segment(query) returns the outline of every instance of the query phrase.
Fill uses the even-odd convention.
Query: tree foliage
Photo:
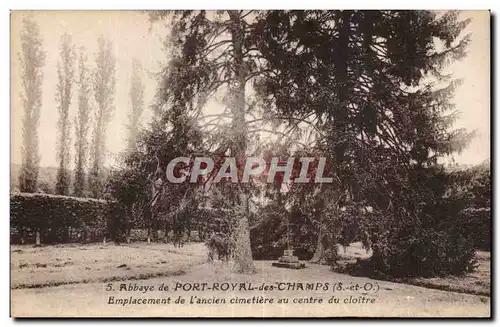
[[[466,227],[464,232],[468,234],[472,240],[475,249],[479,249],[487,251],[491,250],[492,225],[491,200],[492,189],[491,186],[491,170],[489,162],[485,162],[479,165],[465,169],[454,170],[449,173],[453,183],[448,190],[447,196],[454,199],[461,204],[459,207],[458,217],[464,220]]]
[[[90,125],[90,117],[91,107],[90,103],[91,97],[91,87],[89,77],[89,70],[87,66],[87,58],[85,48],[81,47],[79,53],[78,65],[79,69],[78,76],[78,109],[74,124],[75,128],[75,154],[74,187],[74,195],[80,197],[84,195],[84,190],[86,189],[85,176],[85,169],[87,164],[88,146],[87,137]]]
[[[275,236],[267,237],[252,229],[258,240],[269,242],[284,241],[284,226],[301,214],[307,218],[308,238],[316,243],[314,261],[320,261],[324,254],[334,258],[337,242],[347,243],[356,237],[356,229],[372,234],[377,249],[372,266],[386,274],[423,274],[403,258],[427,260],[429,267],[449,254],[451,262],[437,266],[433,273],[458,273],[468,268],[466,262],[471,259],[468,242],[456,243],[450,238],[463,232],[457,227],[456,232],[446,233],[445,228],[454,214],[443,215],[450,202],[443,196],[450,180],[442,176],[438,159],[465,147],[469,134],[452,128],[456,115],[451,98],[459,82],[443,72],[446,64],[464,57],[470,38],[462,33],[469,21],[460,19],[458,12],[404,11],[180,11],[151,13],[152,20],[168,19],[172,33],[165,45],[172,59],[160,75],[156,112],[163,121],[182,115],[202,131],[206,151],[216,155],[241,157],[263,153],[263,134],[279,135],[274,147],[287,149],[279,155],[306,155],[327,157],[327,169],[335,182],[321,185],[294,185],[285,181],[263,186],[265,197],[282,205],[273,209],[269,207],[268,221],[262,221],[260,233],[266,233],[270,225],[274,226]],[[435,236],[443,242],[428,253],[415,254],[410,240],[431,239]],[[236,192],[242,196],[236,203],[245,203],[252,193],[244,186]],[[222,110],[216,114],[206,110],[220,99]],[[248,252],[237,258],[247,268]],[[368,207],[372,208],[372,214],[359,214]],[[392,263],[407,262],[401,270]],[[460,255],[453,255],[454,246],[461,249]],[[239,240],[247,240],[244,232]],[[432,217],[432,209],[439,213]],[[246,226],[238,230],[248,232]],[[288,191],[282,191],[284,183]]]
[[[39,165],[38,134],[38,130],[42,100],[43,67],[45,63],[45,53],[43,49],[43,41],[40,33],[38,24],[30,17],[23,18],[23,25],[21,33],[21,51],[18,55],[21,66],[20,72],[22,84],[21,99],[24,108],[23,125],[22,167],[19,179],[20,188],[21,192],[35,192],[37,184]]]
[[[59,115],[58,126],[58,167],[56,187],[56,194],[68,195],[69,191],[70,178],[69,173],[68,166],[70,158],[70,126],[69,111],[73,92],[74,78],[75,49],[72,44],[72,40],[70,35],[66,33],[61,36],[60,60],[58,63],[58,82],[56,88],[56,99],[58,102]]]
[[[427,11],[348,11],[272,11],[259,15],[255,34],[260,34],[256,47],[265,59],[263,65],[267,72],[256,78],[255,87],[271,114],[287,117],[291,126],[297,120],[311,120],[319,131],[313,131],[314,148],[329,157],[337,183],[328,186],[337,190],[334,200],[347,196],[338,206],[344,206],[346,200],[354,202],[364,201],[377,210],[385,212],[397,230],[410,222],[415,229],[425,218],[422,207],[439,198],[441,194],[420,192],[419,188],[437,186],[433,175],[428,174],[430,167],[435,167],[440,156],[453,153],[466,143],[467,137],[463,131],[450,130],[456,114],[451,101],[454,89],[459,82],[442,73],[445,65],[464,56],[469,37],[460,35],[468,22],[460,20],[456,11],[440,15]],[[331,219],[326,228],[334,229]],[[438,198],[428,198],[432,194]]]
[[[171,60],[161,76],[157,97],[157,114],[166,119],[178,116],[184,111],[185,116],[195,118],[200,128],[207,128],[215,133],[207,136],[208,142],[206,149],[217,155],[230,155],[244,160],[249,149],[249,128],[246,115],[253,109],[247,105],[246,86],[250,79],[253,60],[248,50],[249,27],[250,21],[247,13],[235,10],[210,12],[196,11],[154,12],[150,15],[153,20],[168,18],[172,27],[170,38],[166,44]],[[241,207],[239,226],[236,228],[238,235],[234,253],[234,271],[249,273],[254,271],[250,246],[248,219],[248,210],[249,192],[243,185],[239,184],[238,198],[234,204]],[[212,115],[206,113],[207,104],[215,101],[218,96],[223,96],[223,112]]]
[[[198,204],[185,205],[193,200],[198,185],[189,183],[173,184],[168,184],[161,195],[163,204],[160,217],[152,217],[152,210],[151,205],[153,193],[153,185],[158,176],[163,176],[168,162],[174,158],[182,156],[191,157],[196,153],[200,153],[200,139],[196,132],[180,121],[168,123],[169,129],[160,128],[165,125],[153,120],[148,129],[143,130],[139,133],[136,147],[129,149],[123,153],[118,165],[112,170],[106,186],[107,193],[127,209],[127,218],[129,227],[133,226],[158,230],[168,219],[177,214],[184,215],[186,210],[197,209]],[[189,226],[176,226],[175,227],[184,230]]]
[[[129,127],[130,133],[128,143],[129,141],[129,148],[135,147],[137,139],[137,135],[139,127],[141,115],[144,109],[144,85],[142,81],[141,76],[143,72],[141,63],[138,59],[134,58],[132,62],[132,75],[130,93],[129,93],[131,105],[131,112],[129,116]]]
[[[95,100],[97,105],[94,112],[94,125],[92,137],[91,154],[91,165],[89,177],[89,187],[93,197],[98,198],[102,196],[103,188],[103,182],[102,169],[106,152],[106,135],[107,125],[112,117],[115,108],[114,103],[116,79],[115,77],[116,61],[112,42],[101,35],[98,39],[98,49],[95,60],[96,67],[92,75],[92,81]]]

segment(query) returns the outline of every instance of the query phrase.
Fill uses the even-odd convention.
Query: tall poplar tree
[[[98,39],[98,49],[95,60],[96,66],[92,76],[92,81],[96,107],[94,111],[94,125],[92,137],[92,142],[90,154],[91,158],[91,164],[89,178],[89,186],[92,196],[98,198],[103,194],[103,168],[106,149],[106,134],[107,126],[113,114],[115,107],[114,103],[116,80],[115,76],[116,62],[112,41],[105,39],[102,34]]]
[[[43,49],[43,43],[38,24],[30,17],[24,18],[21,33],[21,50],[18,54],[21,67],[20,71],[22,87],[21,94],[21,100],[24,110],[22,133],[23,138],[22,151],[22,165],[19,180],[21,192],[35,192],[37,184],[39,169],[38,129],[42,100],[43,67],[45,63],[45,53]]]
[[[141,77],[143,72],[141,63],[137,58],[133,58],[132,67],[132,75],[130,92],[129,93],[131,105],[131,112],[129,116],[129,133],[128,145],[129,149],[136,146],[138,130],[139,128],[141,115],[144,109],[144,85]]]
[[[85,178],[86,174],[88,151],[88,144],[87,137],[90,125],[91,119],[90,115],[91,111],[91,107],[90,103],[91,97],[91,89],[89,71],[87,64],[87,58],[85,48],[81,47],[79,53],[78,65],[79,69],[78,76],[78,109],[74,124],[75,126],[75,159],[74,182],[74,195],[80,197],[84,195],[84,191],[86,188]]]
[[[56,88],[56,100],[58,103],[59,118],[58,123],[58,145],[57,156],[59,164],[57,173],[56,194],[61,194],[65,195],[69,194],[70,177],[68,167],[70,156],[70,126],[69,111],[71,104],[73,89],[75,68],[74,70],[75,60],[75,49],[72,44],[72,40],[70,35],[66,33],[61,36],[60,60],[58,63],[58,82]]]

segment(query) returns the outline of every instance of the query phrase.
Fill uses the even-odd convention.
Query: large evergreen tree
[[[385,213],[386,218],[380,228],[395,228],[399,232],[405,224],[420,226],[422,207],[420,199],[428,199],[429,187],[421,185],[430,182],[438,169],[434,169],[440,156],[452,153],[464,145],[468,136],[461,130],[450,130],[455,117],[451,97],[458,82],[443,73],[443,67],[449,62],[463,57],[470,37],[460,35],[469,21],[461,21],[456,12],[438,13],[426,11],[228,11],[206,12],[202,11],[156,12],[151,15],[154,20],[168,15],[172,25],[172,34],[168,44],[172,60],[161,76],[158,108],[166,109],[163,116],[184,112],[198,119],[200,127],[209,132],[217,131],[216,140],[208,133],[208,142],[215,153],[243,157],[257,150],[251,136],[264,132],[278,133],[281,141],[291,145],[291,138],[296,140],[290,152],[303,151],[312,155],[328,157],[327,169],[334,178],[334,183],[318,185],[308,190],[316,197],[311,202],[318,227],[318,249],[329,234],[331,244],[337,243],[336,235],[340,231],[340,208],[350,203],[363,203]],[[237,271],[252,271],[248,246],[247,220],[243,217],[235,259]],[[225,95],[223,113],[206,115],[204,109],[219,95]],[[245,205],[250,192],[240,184],[241,203]],[[339,229],[334,233],[327,233],[331,226]],[[272,130],[263,129],[263,124],[271,124]],[[439,198],[440,189],[430,192]],[[323,256],[319,248],[316,258]]]
[[[249,149],[249,127],[247,115],[251,109],[248,105],[249,100],[246,94],[246,89],[256,65],[251,52],[249,39],[251,35],[249,29],[251,13],[235,10],[211,12],[197,11],[153,12],[150,17],[154,20],[168,17],[172,24],[171,36],[167,44],[172,60],[161,76],[158,98],[157,112],[166,107],[166,112],[158,114],[166,118],[178,116],[182,113],[191,117],[196,117],[203,127],[215,130],[217,136],[210,138],[210,148],[218,155],[228,154],[243,160],[246,156]],[[239,184],[239,197],[237,201],[239,221],[236,229],[237,241],[234,253],[234,272],[249,273],[254,271],[249,237],[248,212],[249,191],[244,184]],[[207,115],[204,111],[208,102],[213,102],[217,96],[223,94],[225,107],[222,113]]]
[[[321,132],[316,134],[316,149],[330,157],[331,169],[338,182],[329,186],[338,195],[333,198],[346,197],[337,206],[344,206],[346,200],[353,201],[367,200],[369,204],[395,218],[390,223],[400,225],[410,221],[418,225],[423,193],[418,185],[433,181],[426,169],[435,166],[440,155],[450,154],[464,146],[468,136],[462,131],[449,129],[456,117],[451,100],[457,81],[442,73],[446,63],[463,57],[470,37],[460,35],[468,22],[460,20],[457,12],[438,13],[426,11],[272,11],[259,16],[258,31],[262,36],[256,46],[265,58],[263,62],[268,71],[256,81],[256,88],[270,110],[279,115],[289,117],[290,122],[309,116]]]
[[[457,151],[457,145],[463,145],[463,131],[449,131],[455,117],[451,100],[457,81],[442,73],[443,66],[449,61],[463,58],[469,39],[468,35],[458,39],[460,33],[469,21],[459,21],[457,12],[450,12],[438,17],[436,13],[424,11],[368,11],[288,12],[274,11],[260,17],[260,30],[263,34],[258,46],[266,59],[265,64],[270,73],[260,78],[257,84],[262,97],[266,99],[268,107],[292,120],[309,115],[315,117],[316,124],[323,132],[320,142],[331,151],[338,168],[355,157],[363,162],[362,148],[379,149],[382,156],[392,155],[391,159],[407,166],[422,166],[435,164],[439,156]],[[438,88],[448,81],[448,85]]]

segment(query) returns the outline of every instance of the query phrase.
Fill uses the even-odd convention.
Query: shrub
[[[373,254],[369,260],[360,261],[355,273],[375,277],[428,277],[450,275],[460,275],[474,269],[476,263],[474,259],[478,241],[488,239],[489,223],[489,216],[479,217],[478,211],[471,211],[477,192],[471,190],[469,177],[459,179],[455,173],[449,173],[440,166],[426,167],[416,166],[398,178],[391,187],[398,190],[384,195],[388,200],[378,202],[374,200],[372,207],[378,209],[359,225],[370,234]]]
[[[491,251],[491,208],[465,208],[460,214],[464,216],[462,217],[466,223],[468,227],[467,231],[471,238],[473,242],[475,248],[480,250],[487,251]]]
[[[364,272],[357,272],[363,274],[369,274],[373,276],[410,277],[428,277],[450,275],[459,275],[473,270],[475,266],[475,256],[474,235],[470,234],[470,222],[462,213],[467,203],[458,198],[441,198],[421,204],[418,214],[408,215],[397,213],[390,220],[393,224],[384,231],[379,230],[372,234],[372,244],[373,254],[370,265],[363,265]],[[386,216],[392,216],[388,212]]]
[[[434,228],[413,228],[411,229],[404,229],[399,232],[396,237],[392,238],[387,246],[387,259],[382,269],[375,265],[382,273],[386,273],[392,276],[403,277],[417,276],[428,277],[448,275],[459,275],[472,270],[475,263],[474,259],[475,251],[472,242],[456,229],[441,230]],[[384,267],[386,271],[382,271]]]
[[[491,175],[489,165],[483,164],[469,169],[452,172],[450,175],[455,182],[450,188],[450,195],[461,200],[465,204],[460,212],[460,219],[466,221],[467,228],[466,233],[471,235],[475,248],[487,251],[491,251]]]
[[[11,229],[20,234],[25,233],[32,234],[36,231],[40,231],[42,236],[42,243],[53,243],[75,241],[76,235],[85,235],[89,241],[101,240],[105,236],[116,240],[121,228],[123,212],[117,203],[98,199],[80,198],[58,195],[23,193],[11,194],[10,208]],[[16,237],[12,237],[14,242]]]

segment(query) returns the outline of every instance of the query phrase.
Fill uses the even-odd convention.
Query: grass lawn
[[[97,243],[88,245],[68,244],[51,246],[33,247],[33,245],[11,245],[11,285],[12,289],[23,288],[33,288],[68,284],[137,279],[145,279],[153,277],[179,275],[184,273],[190,266],[200,264],[207,261],[206,247],[201,243],[189,243],[181,248],[174,248],[172,244],[157,243],[148,245],[147,243],[136,243],[117,245],[110,243],[105,245]]]
[[[35,247],[31,245],[11,245],[11,285],[12,289],[25,288],[33,288],[82,283],[142,279],[156,277],[181,275],[187,272],[191,266],[202,264],[207,261],[207,251],[204,243],[188,243],[182,248],[174,248],[172,244],[154,243],[149,245],[143,242],[136,242],[129,244],[116,245],[111,243],[105,245],[97,243],[85,245],[75,244]],[[477,271],[461,276],[451,276],[443,278],[416,278],[392,281],[437,289],[486,296],[490,296],[490,290],[491,280],[490,276],[491,264],[489,252],[478,252],[477,256],[479,265]],[[361,243],[354,243],[346,249],[340,248],[340,255],[343,260],[354,260],[358,258],[365,258],[372,255],[361,248]]]
[[[141,291],[131,291],[123,292],[118,289],[121,282],[113,282],[114,291],[106,291],[107,283],[95,283],[64,285],[56,287],[28,288],[12,290],[12,312],[15,317],[187,317],[358,317],[489,317],[491,300],[487,297],[453,292],[449,292],[387,281],[381,281],[332,272],[329,266],[306,263],[306,269],[291,269],[272,267],[272,261],[255,261],[256,274],[235,274],[230,271],[231,263],[218,262],[201,264],[193,267],[185,274],[177,276],[167,276],[132,282],[144,286],[155,286],[156,290],[145,294]],[[259,289],[249,290],[237,288],[233,290],[225,291],[221,289],[175,291],[175,285],[179,283],[189,285],[196,283],[238,285],[251,283],[255,286],[264,285],[275,285],[277,281],[293,287],[283,290],[276,289],[264,291]],[[144,304],[140,305],[121,305],[109,304],[109,296],[117,298],[177,298],[182,296],[187,302],[183,305],[173,303],[157,305]],[[341,283],[345,285],[355,284],[359,285],[374,284],[378,285],[376,292],[348,289],[339,292],[321,287],[305,291],[292,288],[298,283],[325,284]],[[274,298],[274,304],[255,303],[249,304],[214,303],[204,304],[190,302],[191,297],[209,299],[253,298]],[[346,298],[365,296],[375,301],[370,304],[361,304],[345,303]],[[314,298],[324,300],[322,304],[293,302],[298,299],[308,300]],[[170,285],[171,289],[167,292],[158,289],[158,285]],[[335,304],[327,302],[333,296],[339,298],[339,303]],[[279,305],[276,301],[282,298],[290,299],[288,303]]]

